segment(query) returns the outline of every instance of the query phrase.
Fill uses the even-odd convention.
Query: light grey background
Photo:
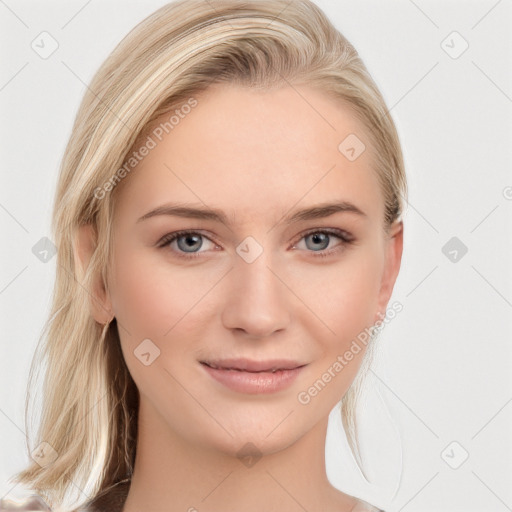
[[[406,237],[402,270],[391,302],[398,300],[404,308],[382,333],[377,364],[369,376],[367,402],[361,413],[363,447],[372,483],[365,482],[350,456],[336,409],[332,412],[326,450],[329,477],[338,488],[385,508],[387,512],[512,511],[512,392],[511,371],[512,152],[511,1],[355,0],[317,0],[341,32],[354,44],[381,89],[397,125],[403,145],[410,188],[410,203],[405,217]],[[0,496],[19,497],[26,493],[7,479],[26,464],[23,411],[29,364],[48,311],[55,269],[55,258],[43,263],[33,254],[32,247],[49,233],[50,213],[57,172],[79,102],[92,75],[120,39],[137,23],[166,2],[162,1],[26,1],[0,0],[0,101],[2,116],[0,140],[0,206],[1,246],[0,293],[2,348],[0,371]],[[40,44],[43,30],[58,42],[58,48],[49,58],[42,59],[30,45]],[[452,237],[457,237],[456,246],[441,250]],[[461,257],[460,242],[469,250]]]

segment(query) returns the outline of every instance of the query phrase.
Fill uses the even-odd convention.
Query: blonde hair
[[[119,43],[94,76],[80,106],[62,162],[55,200],[52,226],[57,252],[56,278],[51,313],[43,332],[31,366],[25,413],[27,430],[30,391],[36,371],[46,366],[42,391],[43,398],[36,440],[27,450],[43,447],[50,458],[56,452],[57,458],[45,466],[35,461],[13,478],[37,490],[52,507],[70,502],[79,506],[132,474],[136,449],[139,394],[125,363],[120,347],[118,329],[124,328],[115,320],[103,328],[90,314],[90,292],[94,276],[100,275],[107,284],[112,251],[111,229],[117,186],[109,193],[98,194],[123,165],[135,143],[159,117],[186,102],[215,83],[229,82],[251,87],[270,88],[288,84],[308,84],[351,106],[364,123],[376,156],[375,170],[380,180],[385,201],[384,223],[388,226],[401,215],[406,185],[403,160],[398,135],[383,98],[355,49],[334,27],[319,8],[309,0],[182,0],[165,5],[140,23]],[[359,455],[354,411],[364,372],[360,372],[342,400],[342,418],[350,446],[358,461]],[[96,247],[88,268],[83,269],[77,257],[76,238],[78,228],[85,224],[93,225],[96,236]],[[367,361],[374,350],[369,344]]]

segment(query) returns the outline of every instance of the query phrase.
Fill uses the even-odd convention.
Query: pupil
[[[328,245],[328,239],[328,235],[323,233],[312,234],[311,236],[315,244],[316,243],[321,243],[323,238],[323,242],[327,242],[326,244],[324,243],[324,246],[320,248],[323,249],[325,249]]]
[[[178,245],[182,245],[180,243],[181,240],[185,240],[185,250],[190,248],[194,249],[194,244],[200,244],[195,248],[200,248],[202,244],[199,239],[200,237],[196,235],[185,235],[179,239],[178,240]],[[183,246],[179,248],[183,249]]]

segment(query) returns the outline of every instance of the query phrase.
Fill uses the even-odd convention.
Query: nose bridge
[[[231,296],[227,300],[223,314],[225,326],[229,328],[238,328],[256,336],[265,336],[285,327],[289,319],[289,293],[279,277],[279,270],[274,269],[275,265],[275,259],[271,250],[261,244],[251,237],[247,237],[237,246],[233,269],[231,273]]]
[[[251,246],[248,252],[241,255],[244,246],[241,244],[237,250],[238,257],[235,261],[235,273],[239,281],[241,290],[249,290],[256,294],[265,293],[263,294],[275,293],[276,290],[270,290],[276,287],[276,278],[271,269],[276,265],[271,250],[267,248],[261,250],[260,254],[255,254],[255,249]]]

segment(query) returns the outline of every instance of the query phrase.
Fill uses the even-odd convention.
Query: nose
[[[249,263],[237,255],[234,261],[234,267],[228,275],[229,284],[222,314],[222,321],[225,328],[243,333],[245,337],[255,339],[269,337],[273,332],[285,329],[290,322],[291,314],[290,309],[292,302],[293,295],[286,283],[286,277],[282,271],[273,268],[272,260],[269,251],[264,250],[253,262]]]

